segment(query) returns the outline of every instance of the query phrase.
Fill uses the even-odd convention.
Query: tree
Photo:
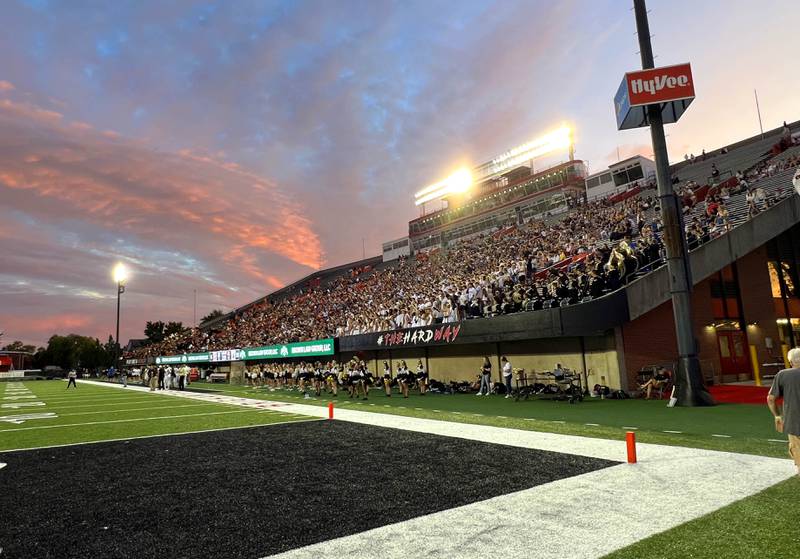
[[[185,327],[183,326],[182,322],[174,322],[172,321],[167,323],[164,329],[164,336],[165,338],[174,334],[180,333],[184,331]]]
[[[165,325],[163,321],[147,321],[144,333],[147,339],[152,343],[157,343],[163,340],[165,336],[165,332],[164,331]]]
[[[31,345],[25,344],[24,345],[22,341],[16,340],[2,348],[3,350],[10,351],[18,351],[25,352],[34,353],[36,350],[35,346]]]
[[[202,318],[200,322],[203,323],[208,322],[224,315],[224,313],[222,309],[214,309],[207,315]]]
[[[41,348],[35,353],[34,361],[37,367],[56,366],[66,370],[74,368],[83,368],[94,370],[108,367],[113,363],[114,354],[109,352],[106,347],[101,344],[98,339],[72,334],[66,336],[54,335],[49,339],[47,348]]]

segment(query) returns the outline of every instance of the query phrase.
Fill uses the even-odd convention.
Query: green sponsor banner
[[[201,353],[193,353],[178,355],[156,357],[156,364],[183,364],[248,360],[312,357],[334,355],[334,338],[320,340],[242,349],[232,349]]]
[[[241,358],[246,360],[267,359],[292,358],[334,355],[334,338],[320,340],[252,348],[241,350]]]
[[[160,356],[156,357],[156,364],[180,364],[199,363],[208,362],[210,359],[210,355],[207,351],[206,353],[195,353],[167,356]]]

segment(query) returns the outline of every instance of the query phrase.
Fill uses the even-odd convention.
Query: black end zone
[[[539,485],[617,464],[610,461],[343,422],[311,422],[0,454],[0,461],[9,463],[0,473],[0,558],[23,558],[257,558]]]

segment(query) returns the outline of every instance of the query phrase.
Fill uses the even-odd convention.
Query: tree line
[[[101,343],[99,339],[75,334],[68,335],[53,335],[49,339],[46,347],[36,347],[18,340],[11,342],[1,349],[7,351],[19,351],[33,354],[33,368],[40,369],[50,366],[54,366],[65,370],[74,369],[85,369],[93,371],[107,369],[113,365],[117,355],[122,355],[111,334],[105,343]],[[143,332],[145,337],[140,343],[147,344],[160,342],[172,335],[181,333],[187,329],[181,322],[147,321]],[[201,319],[201,324],[223,315],[223,310],[216,309]]]

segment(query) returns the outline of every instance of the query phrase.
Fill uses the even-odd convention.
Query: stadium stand
[[[134,350],[129,356],[141,358],[185,352],[279,344],[302,340],[349,336],[575,305],[601,297],[660,267],[664,261],[659,205],[652,183],[603,200],[575,205],[567,212],[454,241],[450,245],[384,264],[379,257],[320,271],[203,326],[172,336],[163,342]],[[743,142],[735,148],[701,161],[679,163],[672,170],[677,194],[683,199],[687,239],[691,250],[725,234],[794,193],[790,180],[800,162],[800,147],[785,142],[786,130],[780,134]],[[710,175],[713,163],[718,173]]]

